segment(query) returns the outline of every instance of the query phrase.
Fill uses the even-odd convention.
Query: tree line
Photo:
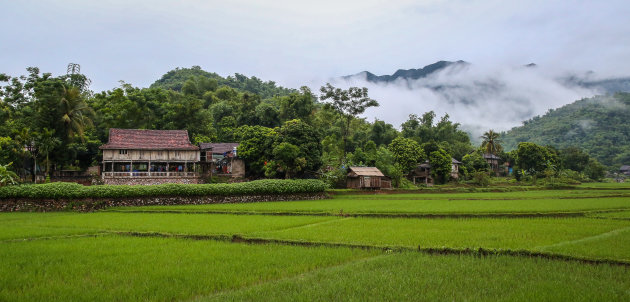
[[[327,84],[317,93],[304,86],[296,90],[279,87],[273,82],[267,82],[237,74],[226,78],[201,70],[198,66],[170,71],[148,88],[139,88],[124,82],[113,89],[96,93],[89,89],[90,81],[77,64],[69,64],[67,74],[55,76],[49,73],[41,73],[38,68],[27,68],[28,75],[14,77],[0,73],[0,164],[24,178],[33,177],[37,166],[46,174],[65,169],[83,170],[100,162],[99,146],[106,142],[109,128],[145,129],[187,129],[193,143],[206,142],[240,142],[238,155],[246,161],[248,178],[294,178],[319,177],[333,185],[342,183],[348,166],[376,166],[399,186],[406,175],[420,163],[430,161],[436,181],[442,183],[449,180],[452,157],[462,161],[461,177],[469,178],[476,173],[490,170],[481,154],[490,153],[500,156],[505,163],[510,163],[525,175],[535,175],[550,170],[573,169],[581,174],[585,168],[572,166],[574,160],[561,161],[572,153],[581,160],[585,154],[580,150],[554,150],[546,146],[547,153],[533,148],[504,153],[497,133],[490,131],[484,134],[482,146],[474,147],[468,134],[446,115],[438,117],[433,111],[412,115],[397,129],[391,124],[378,120],[370,121],[359,117],[367,108],[379,106],[378,101],[370,98],[366,88],[352,87],[344,90]],[[526,160],[527,155],[542,153],[537,159]],[[545,166],[530,166],[529,162],[542,162]]]

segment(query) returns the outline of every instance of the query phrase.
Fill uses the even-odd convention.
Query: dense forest
[[[613,168],[617,168],[622,165],[630,164],[630,93],[617,93],[612,95],[582,99],[557,109],[550,109],[544,116],[538,116],[523,122],[522,126],[514,128],[502,134],[504,148],[508,150],[515,149],[519,142],[532,142],[543,145],[549,145],[559,148],[566,148],[570,146],[579,147],[602,163]]]
[[[370,98],[366,88],[352,87],[346,90],[327,85],[315,93],[306,86],[296,90],[279,87],[273,82],[238,74],[224,78],[195,66],[191,68],[178,68],[168,72],[148,88],[138,88],[126,82],[108,91],[94,92],[89,89],[90,79],[81,73],[79,64],[70,64],[66,74],[54,76],[49,73],[41,73],[38,68],[27,68],[28,75],[14,77],[0,73],[0,165],[16,172],[24,179],[37,173],[50,175],[59,170],[82,170],[100,163],[99,146],[107,142],[108,128],[147,129],[186,129],[193,143],[208,142],[240,142],[239,156],[245,160],[249,179],[268,177],[317,177],[331,184],[342,183],[348,166],[376,166],[398,185],[419,162],[431,161],[437,182],[447,182],[452,158],[464,161],[460,173],[465,179],[488,168],[481,155],[487,151],[501,156],[503,163],[518,162],[518,152],[504,153],[497,134],[491,130],[484,135],[484,144],[478,148],[472,145],[469,135],[446,115],[439,117],[433,112],[411,114],[398,131],[395,126],[379,120],[369,121],[359,116],[369,107],[379,106],[378,101]],[[549,164],[543,167],[525,166],[525,155],[521,155],[524,173],[540,173],[552,166],[560,168],[562,151],[547,149],[541,150],[524,145],[522,149],[535,150]],[[570,151],[588,157],[579,150]],[[576,170],[584,171],[584,164]]]

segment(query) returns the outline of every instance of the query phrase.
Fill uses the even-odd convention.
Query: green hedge
[[[60,182],[45,184],[0,187],[0,198],[62,199],[105,198],[138,197],[151,196],[195,196],[216,195],[220,196],[237,195],[266,195],[325,192],[326,184],[319,180],[282,180],[272,179],[230,184],[173,184],[151,185],[109,185],[85,186],[74,183],[66,183]]]

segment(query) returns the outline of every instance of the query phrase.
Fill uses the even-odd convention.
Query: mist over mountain
[[[393,124],[397,126],[408,119],[409,114],[419,114],[432,110],[439,115],[449,114],[452,120],[462,124],[462,128],[470,132],[473,139],[477,139],[480,134],[489,129],[504,131],[519,125],[523,121],[545,113],[548,109],[557,108],[583,98],[620,92],[630,92],[630,77],[607,78],[592,72],[582,73],[537,65],[533,63],[516,66],[495,66],[479,65],[460,60],[461,61],[441,61],[416,69],[400,69],[390,75],[379,75],[366,71],[332,80],[333,84],[340,87],[361,86],[368,88],[371,97],[379,101],[382,106],[368,109],[364,116],[370,119],[376,118]]]

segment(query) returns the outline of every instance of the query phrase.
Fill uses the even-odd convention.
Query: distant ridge
[[[369,82],[374,83],[391,83],[401,79],[404,80],[416,80],[426,78],[451,66],[464,67],[471,65],[471,63],[461,60],[456,61],[439,61],[418,69],[400,69],[391,75],[376,75],[370,71],[365,71],[352,75],[343,76],[342,79],[347,80],[356,78],[365,79]],[[594,80],[591,76],[594,72],[590,72],[583,75],[577,75],[575,74],[556,79],[561,85],[568,87],[578,87],[595,90],[600,94],[613,94],[619,92],[630,92],[630,77],[622,77]],[[435,90],[443,90],[448,88],[442,85],[431,85],[425,87]],[[522,66],[524,68],[529,68],[534,69],[539,66],[533,62]],[[491,87],[496,84],[491,82],[483,84],[486,86]]]
[[[401,69],[397,70],[394,74],[390,75],[384,75],[378,76],[368,71],[364,71],[360,73],[353,75],[345,76],[342,78],[347,79],[358,76],[365,75],[368,82],[379,83],[385,82],[386,83],[395,81],[401,78],[406,79],[416,80],[422,78],[424,78],[437,71],[443,70],[445,68],[454,65],[468,66],[470,63],[460,60],[455,62],[447,61],[439,61],[433,64],[427,65],[422,68],[418,69]]]

